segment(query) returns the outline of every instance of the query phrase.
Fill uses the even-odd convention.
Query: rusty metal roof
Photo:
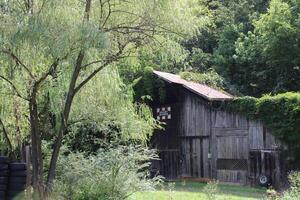
[[[181,85],[185,88],[208,100],[217,100],[221,101],[234,99],[233,98],[231,95],[230,95],[223,92],[217,90],[206,85],[197,83],[191,81],[187,81],[183,79],[178,75],[173,74],[164,72],[156,71],[154,71],[154,75],[155,74],[162,79],[170,83],[180,84]]]

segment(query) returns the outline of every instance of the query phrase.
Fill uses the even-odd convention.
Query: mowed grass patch
[[[135,194],[128,199],[132,200],[203,200],[207,199],[204,190],[206,183],[186,182],[176,182],[167,184],[162,188],[152,192],[141,192]],[[245,186],[227,185],[223,184],[219,184],[217,193],[216,200],[255,200],[262,199],[265,195],[266,190],[262,188],[258,188]]]

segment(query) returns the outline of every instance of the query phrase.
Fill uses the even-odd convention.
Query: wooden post
[[[26,146],[25,148],[25,152],[26,166],[27,170],[26,171],[27,176],[26,177],[26,187],[28,188],[31,184],[31,153],[30,146]]]
[[[263,151],[261,151],[261,173],[265,175],[265,152]]]
[[[275,175],[274,186],[276,190],[277,190],[281,188],[281,177],[280,179],[281,175],[280,164],[279,155],[279,151],[277,151],[273,154],[276,154],[274,155],[275,159]]]

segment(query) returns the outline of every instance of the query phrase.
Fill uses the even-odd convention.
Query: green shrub
[[[219,191],[218,186],[219,182],[218,184],[218,181],[212,181],[208,182],[206,186],[204,188],[203,192],[205,196],[205,199],[210,200],[215,200],[217,199],[217,195]]]
[[[65,157],[61,158],[59,165],[59,171],[57,180],[55,184],[54,194],[55,194],[61,197],[54,197],[58,199],[87,200],[120,200],[125,199],[129,196],[138,191],[153,190],[156,185],[160,183],[160,177],[156,177],[150,180],[148,170],[150,164],[149,160],[157,158],[155,152],[140,146],[133,146],[127,147],[121,146],[117,148],[100,149],[97,155],[85,157],[85,155],[81,153],[73,153]]]
[[[284,192],[281,194],[283,195],[271,196],[266,199],[271,200],[299,200],[300,198],[300,172],[294,172],[289,175],[290,188]]]
[[[300,199],[300,173],[298,172],[294,172],[289,175],[289,181],[291,185],[290,184],[290,189],[286,191],[280,199],[283,200],[296,200]]]

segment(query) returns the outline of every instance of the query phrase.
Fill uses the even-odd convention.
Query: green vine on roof
[[[300,148],[300,93],[292,92],[288,92],[280,94],[274,96],[266,95],[260,98],[248,97],[249,96],[237,98],[228,104],[226,108],[230,111],[240,112],[245,115],[249,118],[255,120],[259,120],[279,139],[287,144],[292,148]]]

